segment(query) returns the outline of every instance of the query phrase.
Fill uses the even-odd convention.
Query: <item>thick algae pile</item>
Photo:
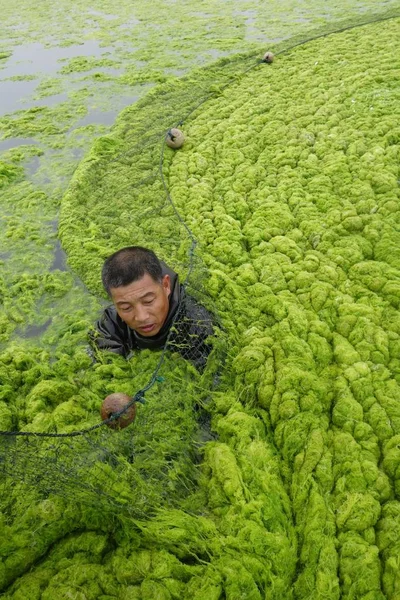
[[[164,155],[164,174],[173,199],[199,241],[198,253],[209,268],[210,278],[202,282],[221,315],[231,341],[225,380],[212,398],[213,426],[220,439],[207,445],[202,469],[196,467],[196,420],[192,410],[195,401],[208,400],[210,382],[176,357],[170,357],[162,370],[166,380],[154,388],[140,412],[134,438],[95,438],[92,447],[111,445],[118,462],[87,468],[89,444],[67,448],[67,464],[60,459],[64,446],[42,447],[37,440],[24,442],[28,468],[32,447],[52,467],[69,465],[66,485],[55,475],[44,491],[61,491],[61,497],[44,498],[9,479],[0,525],[0,580],[6,598],[231,598],[396,598],[399,592],[398,567],[399,512],[397,475],[398,453],[398,241],[398,89],[396,83],[399,29],[395,20],[327,38],[282,55],[273,67],[260,66],[224,91],[225,79],[252,61],[246,58],[211,74],[196,72],[189,81],[158,90],[124,115],[113,136],[101,140],[81,168],[64,199],[61,232],[71,263],[92,290],[98,289],[98,270],[103,256],[125,242],[156,240],[157,251],[179,266],[186,261],[186,234],[165,199],[156,167],[160,152],[131,154],[134,140],[161,136],[160,108],[172,103],[171,120],[179,120],[192,106],[200,88],[207,97],[211,82],[220,81],[219,97],[204,104],[184,123],[188,141],[183,151]],[[2,430],[71,431],[97,423],[100,399],[116,389],[130,393],[148,381],[159,356],[144,354],[127,363],[116,357],[92,366],[81,345],[89,319],[72,316],[61,327],[55,357],[43,349],[27,352],[14,346],[1,355]],[[41,278],[24,276],[13,283],[13,298],[28,299],[14,313],[21,321],[41,295]],[[21,200],[41,215],[45,196],[24,194],[20,169],[7,166],[0,173],[20,190]],[[62,293],[71,275],[55,273],[46,281],[49,293]],[[9,226],[15,243],[28,243],[15,219]],[[108,476],[113,484],[106,499],[94,486]],[[29,242],[45,243],[46,228],[29,231]],[[382,48],[378,62],[370,64],[371,45]],[[24,473],[39,491],[44,482]],[[83,505],[68,502],[78,492]]]
[[[243,407],[230,392],[216,394],[215,428],[220,435],[219,441],[207,444],[204,468],[196,467],[200,451],[193,405],[204,399],[210,386],[205,373],[202,380],[182,359],[172,356],[165,363],[165,379],[147,398],[146,405],[139,408],[137,428],[127,430],[122,439],[113,432],[100,438],[87,435],[87,444],[74,446],[72,441],[56,446],[57,439],[24,441],[19,456],[31,489],[14,484],[19,473],[11,473],[2,504],[0,550],[3,560],[0,573],[5,598],[69,598],[72,592],[77,598],[200,598],[239,597],[260,598],[259,589],[273,589],[272,597],[289,597],[296,559],[296,542],[289,499],[281,480],[278,456],[268,438],[265,425],[255,411]],[[100,398],[116,388],[127,391],[147,380],[159,357],[145,352],[129,364],[138,375],[129,372],[123,359],[115,357],[90,369],[85,354],[79,349],[50,368],[45,379],[46,355],[34,356],[27,365],[26,354],[10,353],[4,360],[15,384],[10,417],[23,414],[31,424],[20,422],[20,427],[31,431],[56,430],[71,431],[95,422]],[[49,497],[38,494],[48,484]],[[43,380],[36,385],[32,383],[39,372]],[[51,494],[53,484],[58,496]],[[98,461],[91,464],[93,453]],[[36,455],[29,461],[33,449]]]
[[[380,53],[380,60],[373,65],[367,57],[373,42],[383,49],[399,39],[399,21],[362,28],[308,44],[283,56],[272,71],[259,68],[204,107],[199,115],[187,124],[188,147],[175,157],[169,175],[170,191],[202,245],[202,254],[212,273],[209,288],[222,312],[241,334],[234,363],[235,393],[246,405],[263,407],[269,415],[274,441],[285,465],[284,480],[289,487],[299,546],[298,576],[295,585],[296,596],[307,597],[313,591],[334,596],[337,573],[342,597],[398,597],[398,488],[397,473],[400,405],[399,370],[400,237],[399,232],[399,89],[396,81],[400,62],[389,51]]]
[[[163,170],[172,199],[199,242],[198,250],[211,275],[206,283],[232,341],[226,382],[214,397],[214,427],[221,437],[207,447],[199,489],[203,491],[210,546],[202,518],[198,525],[204,553],[196,566],[196,575],[158,577],[160,597],[180,597],[217,598],[396,598],[400,588],[398,561],[400,517],[397,474],[400,417],[399,362],[399,168],[398,90],[399,20],[392,20],[333,35],[282,54],[272,68],[259,65],[204,104],[184,122],[187,144],[179,153],[165,153]],[[168,86],[125,114],[112,138],[101,140],[79,172],[64,201],[61,233],[72,263],[91,287],[97,285],[91,273],[105,252],[129,238],[143,243],[157,231],[166,238],[173,219],[162,200],[150,219],[146,212],[155,193],[163,191],[154,174],[155,159],[142,152],[138,164],[125,153],[140,130],[141,110],[155,126],[142,134],[156,135],[159,93],[169,107]],[[174,518],[178,520],[186,541],[193,540],[187,516],[164,517],[163,544]],[[108,213],[112,201],[139,218],[121,219],[120,230]],[[110,157],[115,160],[92,194],[92,173]],[[132,193],[118,190],[145,165],[143,182]],[[158,568],[149,564],[147,576],[131,597],[150,597],[146,587]],[[186,245],[171,244],[174,260],[182,262]],[[89,269],[78,257],[82,244],[92,257]],[[190,82],[182,82],[175,99],[184,101]],[[179,594],[166,583],[170,578],[181,581]],[[380,48],[379,61],[370,61],[372,46]],[[171,553],[182,562],[179,545]]]

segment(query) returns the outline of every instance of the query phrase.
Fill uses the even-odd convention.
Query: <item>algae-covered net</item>
[[[5,439],[3,449],[4,455],[0,468],[9,505],[14,502],[16,490],[20,494],[24,488],[14,486],[19,482],[34,489],[39,500],[55,494],[78,503],[95,506],[104,516],[113,511],[138,517],[150,516],[162,504],[170,506],[177,497],[181,500],[190,492],[194,482],[200,442],[196,426],[196,407],[188,391],[180,393],[183,381],[165,383],[160,375],[155,389],[156,397],[149,396],[148,404],[137,409],[138,425],[116,433],[101,424],[96,424],[87,430],[72,432],[67,423],[79,409],[76,399],[65,402],[63,408],[63,433],[55,433],[57,419],[40,423],[47,428],[39,433],[32,426],[20,435],[12,435]],[[34,392],[42,398],[58,393],[51,381],[47,381]],[[125,389],[135,381],[134,376],[131,381],[120,382]],[[113,369],[115,375],[117,368],[114,360]]]
[[[94,425],[102,397],[117,389],[132,395],[146,388],[144,405],[139,405],[136,423],[122,432],[108,431],[105,426],[75,438],[46,438],[3,435],[2,464],[7,473],[3,531],[4,587],[16,580],[6,597],[22,597],[29,588],[38,598],[67,597],[71,575],[81,597],[234,599],[330,598],[396,599],[400,588],[399,551],[400,511],[398,470],[400,429],[399,214],[399,19],[387,13],[358,28],[344,23],[340,33],[324,32],[271,47],[277,57],[272,64],[261,63],[262,53],[231,58],[151,91],[143,100],[123,112],[111,135],[98,140],[75,174],[63,202],[59,234],[71,265],[92,291],[100,292],[99,274],[103,260],[117,248],[134,244],[149,246],[179,274],[187,292],[218,316],[227,344],[224,369],[219,369],[218,335],[202,373],[175,348],[159,354],[142,353],[127,360],[106,353],[94,364],[79,344],[61,364],[39,353],[27,363],[10,352],[6,359],[10,393],[19,390],[9,408],[9,430],[67,433]],[[33,507],[26,518],[36,535],[26,536],[19,525],[23,487],[14,481],[28,481]],[[178,152],[165,147],[170,127],[182,128],[187,140]],[[203,444],[202,410],[211,414],[214,439]],[[73,518],[68,500],[75,494],[77,503],[92,507]],[[65,537],[65,528],[80,530],[53,548],[55,540]],[[60,509],[58,494],[67,499]],[[16,578],[33,564],[32,572]]]

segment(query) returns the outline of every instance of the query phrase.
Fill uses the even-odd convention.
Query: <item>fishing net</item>
[[[185,398],[181,394],[177,403],[176,398],[179,391],[178,383],[166,385],[160,378],[156,388],[158,398],[162,398],[162,402],[157,402],[149,396],[146,406],[140,405],[137,411],[137,425],[116,434],[104,425],[80,435],[49,433],[43,437],[40,433],[9,438],[4,448],[7,455],[1,466],[1,473],[7,483],[23,482],[38,491],[38,498],[45,498],[54,493],[71,500],[93,505],[104,514],[117,510],[139,518],[152,513],[160,503],[171,504],[173,497],[183,499],[191,489],[195,478],[196,455],[198,448],[196,442],[196,425],[192,395]]]
[[[121,115],[111,135],[99,139],[77,170],[63,201],[59,232],[69,263],[93,293],[102,293],[99,276],[104,259],[121,246],[148,245],[179,275],[187,297],[213,314],[213,336],[190,340],[184,300],[162,352],[140,352],[127,360],[107,352],[89,356],[80,331],[76,345],[72,323],[66,352],[56,362],[39,351],[28,360],[11,351],[2,359],[9,401],[1,440],[0,471],[3,475],[3,589],[15,581],[6,597],[67,597],[73,580],[80,597],[168,598],[395,598],[400,585],[396,533],[400,529],[397,473],[399,412],[398,323],[398,172],[395,165],[399,138],[393,123],[396,95],[393,44],[399,39],[397,13],[370,16],[368,26],[345,22],[271,47],[278,59],[272,64],[262,63],[262,52],[233,57],[155,89]],[[99,423],[98,411],[102,398],[115,390],[129,394],[137,405],[137,420],[124,431],[112,431]],[[185,146],[177,152],[165,146],[171,127],[185,131]],[[368,48],[379,43],[379,65],[372,65]],[[34,564],[33,572],[16,579]]]

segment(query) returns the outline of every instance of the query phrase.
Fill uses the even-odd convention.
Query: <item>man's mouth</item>
[[[152,331],[155,327],[155,324],[151,324],[149,325],[140,327],[139,330],[144,333],[148,333]]]

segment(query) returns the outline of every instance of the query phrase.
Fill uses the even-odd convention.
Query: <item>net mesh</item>
[[[144,405],[139,404],[134,425],[117,433],[105,426],[76,436],[68,434],[62,438],[55,432],[43,437],[34,434],[30,435],[10,436],[3,440],[4,457],[0,469],[10,503],[14,495],[9,495],[16,483],[21,482],[37,491],[37,499],[44,499],[55,493],[69,500],[94,506],[105,515],[115,511],[135,517],[151,516],[161,504],[172,505],[177,499],[182,500],[192,490],[196,477],[196,457],[199,451],[196,417],[193,395],[180,393],[182,383],[177,381],[159,381]]]
[[[164,143],[171,127],[183,127],[191,118],[201,119],[202,106],[223,94],[252,70],[274,68],[260,62],[263,52],[228,59],[150,92],[143,100],[123,112],[111,135],[98,140],[78,169],[63,201],[59,233],[70,264],[93,293],[101,293],[99,275],[103,260],[118,248],[134,245],[150,246],[178,274],[186,292],[166,345],[160,353],[142,352],[126,360],[108,353],[96,353],[94,364],[81,340],[63,365],[39,354],[27,365],[10,355],[7,368],[15,370],[15,388],[21,390],[16,403],[25,416],[0,437],[1,504],[9,528],[21,518],[20,495],[26,493],[39,505],[56,497],[91,508],[82,521],[90,528],[97,513],[108,522],[130,523],[140,529],[147,552],[152,538],[181,560],[179,576],[170,565],[169,578],[193,583],[184,589],[187,598],[201,585],[205,598],[261,597],[259,591],[272,590],[270,598],[293,597],[292,584],[296,579],[297,543],[303,544],[304,530],[298,541],[288,496],[292,485],[290,460],[283,463],[277,458],[280,432],[273,439],[270,415],[253,407],[258,382],[252,380],[259,358],[255,347],[238,367],[237,331],[229,321],[219,322],[215,304],[221,280],[227,282],[230,274],[221,267],[219,276],[209,274],[210,259],[205,244],[199,242],[177,208],[169,190],[174,177],[183,177],[189,187],[195,184],[202,197],[204,213],[218,211],[201,188],[204,154],[195,157],[193,172],[183,171],[183,164],[171,171],[174,154]],[[129,394],[138,406],[135,424],[118,433],[99,424],[98,409],[102,398],[117,390]],[[329,539],[317,549],[328,556],[324,565],[314,556],[303,559],[297,597],[307,597],[318,576],[338,570]],[[251,407],[244,417],[233,412],[214,434],[210,426],[210,405],[224,415],[238,400],[230,391],[229,372],[237,372],[236,396]],[[193,299],[213,315],[213,335],[193,334],[187,315]],[[328,25],[304,38],[294,38],[271,47],[276,55],[318,37],[361,25],[353,21]],[[229,548],[227,560],[212,521],[203,522],[204,478],[208,506],[223,522],[220,532]],[[22,566],[22,561],[4,578],[4,588],[47,550],[39,549]],[[396,18],[399,10],[368,17],[368,23]],[[161,583],[155,585],[133,597],[159,597]],[[338,582],[326,581],[326,597],[338,598]],[[172,593],[163,579],[163,597],[183,597],[178,585]],[[302,514],[300,493],[293,509],[300,530]],[[247,516],[256,514],[263,533],[247,525]],[[35,386],[35,374],[46,372],[46,377]],[[229,254],[232,248],[222,246],[220,255]],[[56,534],[46,539],[46,549],[55,540]],[[205,444],[209,440],[222,440],[225,444]],[[198,318],[200,331],[209,330]],[[243,482],[241,472],[247,471],[249,477]],[[17,417],[10,413],[10,423],[15,424]],[[330,520],[323,535],[329,537]],[[190,218],[191,206],[183,207]],[[134,561],[145,560],[138,552]],[[192,150],[190,138],[184,144]]]

